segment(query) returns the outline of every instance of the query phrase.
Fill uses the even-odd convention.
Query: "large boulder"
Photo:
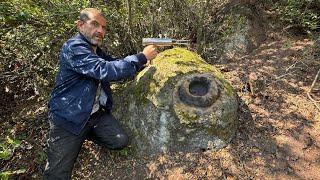
[[[204,30],[206,35],[200,40],[205,42],[203,46],[203,51],[201,51],[202,55],[209,58],[208,61],[224,63],[228,60],[235,60],[236,57],[246,54],[250,53],[259,47],[263,43],[264,43],[267,37],[266,32],[266,23],[264,18],[265,16],[262,10],[258,7],[254,1],[248,0],[236,0],[227,2],[216,11],[209,16],[211,17],[208,21],[208,28]]]
[[[250,7],[241,6],[243,7],[238,7],[233,10],[229,15],[225,17],[222,23],[222,27],[228,27],[227,33],[226,33],[224,38],[225,42],[223,47],[224,51],[224,55],[228,58],[233,58],[235,54],[245,54],[250,53],[257,48],[264,42],[266,38],[266,34],[264,25],[261,17],[261,13],[258,13],[257,9],[253,8],[254,7],[248,8]]]
[[[237,115],[238,103],[236,94],[233,88],[223,77],[220,71],[211,65],[207,64],[201,57],[194,53],[185,49],[179,48],[174,48],[160,53],[157,58],[153,61],[153,65],[146,68],[140,72],[134,81],[115,91],[115,102],[114,113],[126,127],[131,137],[133,147],[141,154],[151,154],[170,151],[186,151],[196,149],[218,149],[224,147],[231,139],[235,133],[237,121]]]

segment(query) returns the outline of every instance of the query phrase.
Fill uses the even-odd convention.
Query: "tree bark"
[[[197,38],[197,45],[198,45],[197,49],[197,53],[200,54],[201,54],[201,53],[203,49],[203,43],[204,37],[203,39],[204,33],[204,29],[205,31],[204,24],[204,23],[206,15],[207,8],[209,4],[210,0],[206,0],[203,7],[202,6],[202,10],[200,18],[198,23]]]

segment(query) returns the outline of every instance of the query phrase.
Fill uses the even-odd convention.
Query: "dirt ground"
[[[320,66],[320,48],[312,40],[293,37],[289,38],[275,33],[269,33],[266,42],[250,54],[236,56],[223,62],[213,62],[225,75],[235,88],[239,96],[241,106],[239,112],[239,127],[234,139],[227,147],[218,151],[197,151],[185,153],[173,152],[150,157],[134,157],[129,150],[119,151],[111,151],[100,147],[88,141],[83,146],[73,172],[73,179],[193,179],[320,179],[320,112],[308,97],[307,94]],[[26,171],[13,177],[19,179],[40,179],[44,168],[45,160],[45,155],[43,151],[48,131],[45,112],[45,103],[41,108],[37,107],[31,112],[40,114],[36,120],[30,121],[27,117],[23,120],[9,123],[2,123],[2,127],[14,126],[14,132],[17,137],[24,137],[20,147],[16,149],[13,155],[9,160],[0,162],[1,171],[19,169],[23,167]],[[320,101],[320,86],[319,79],[312,91],[312,96],[316,101]],[[7,129],[1,129],[0,133],[4,133]]]
[[[77,162],[73,176],[74,179],[257,179],[320,179],[320,112],[314,105],[307,95],[311,85],[320,66],[320,60],[316,53],[317,48],[314,42],[304,38],[285,38],[274,33],[270,33],[266,42],[260,47],[250,54],[235,57],[223,63],[215,63],[232,83],[240,98],[241,105],[238,131],[233,141],[224,149],[217,151],[199,151],[184,153],[171,153],[150,157],[133,157],[128,151],[118,152],[112,152],[101,148],[89,142],[86,142]],[[320,86],[319,80],[313,89],[312,94],[316,101],[320,101]]]

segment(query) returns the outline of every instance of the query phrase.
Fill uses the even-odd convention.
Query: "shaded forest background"
[[[223,50],[223,46],[217,48],[217,44],[224,44],[228,37],[236,31],[231,25],[238,21],[231,16],[232,9],[243,7],[249,8],[261,18],[262,25],[290,33],[295,36],[304,36],[319,42],[320,22],[320,0],[267,0],[263,1],[255,0],[157,0],[115,0],[111,1],[101,0],[70,0],[66,1],[52,0],[5,0],[1,2],[0,31],[0,113],[1,134],[0,143],[0,178],[6,178],[12,175],[23,174],[30,176],[39,177],[46,159],[43,149],[44,145],[45,130],[49,127],[43,126],[46,116],[46,104],[51,90],[54,84],[54,78],[58,69],[59,50],[63,42],[76,32],[74,21],[78,18],[79,11],[86,7],[97,7],[105,13],[107,20],[107,31],[105,41],[105,48],[112,55],[119,57],[142,51],[141,38],[146,37],[166,37],[191,40],[192,44],[191,49],[197,52],[211,64],[219,60],[219,52]],[[34,154],[27,156],[36,159],[26,167],[26,163],[7,165],[16,158],[17,150],[23,151],[32,150]],[[37,133],[37,139],[33,139]]]

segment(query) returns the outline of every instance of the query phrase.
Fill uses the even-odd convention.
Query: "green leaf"
[[[127,158],[128,154],[128,150],[126,148],[121,150],[120,149],[119,154],[122,156],[126,156]]]
[[[11,175],[17,174],[21,174],[26,172],[26,169],[20,169],[18,170],[12,171],[8,171],[0,172],[0,179],[3,180],[7,180],[9,179]]]
[[[11,149],[1,148],[3,150],[0,150],[0,159],[7,160],[9,160],[12,154],[13,153],[9,150]]]
[[[11,145],[13,148],[18,148],[20,146],[21,142],[20,140],[16,140],[12,139],[11,138],[7,136],[7,143]]]
[[[0,175],[0,179],[3,180],[8,180],[11,174],[11,173],[7,171],[5,172],[1,172]]]

